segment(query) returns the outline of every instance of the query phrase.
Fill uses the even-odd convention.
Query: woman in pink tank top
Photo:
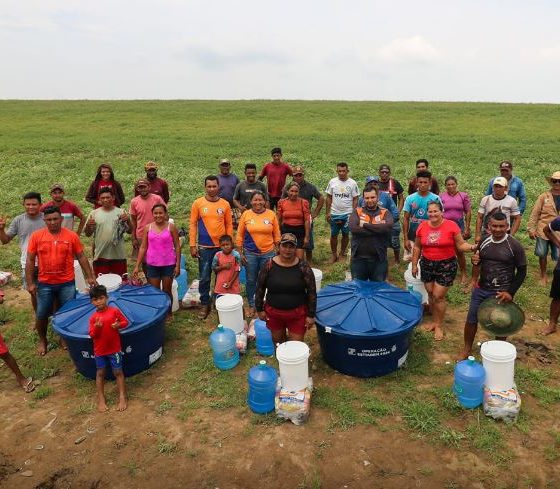
[[[137,261],[133,271],[133,278],[137,278],[142,261],[145,257],[144,269],[149,284],[162,290],[169,295],[171,301],[168,318],[172,317],[171,308],[172,300],[172,286],[174,277],[178,276],[180,272],[180,245],[178,232],[174,224],[169,223],[167,209],[164,204],[155,204],[152,209],[153,222],[144,229],[142,241],[138,254]]]

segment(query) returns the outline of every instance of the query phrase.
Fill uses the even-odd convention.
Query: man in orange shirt
[[[191,208],[189,233],[190,253],[193,258],[198,259],[199,269],[199,289],[202,308],[198,316],[200,319],[204,319],[209,315],[211,307],[210,300],[210,286],[212,270],[212,262],[215,254],[220,250],[219,240],[222,235],[233,235],[233,224],[231,207],[227,201],[219,197],[219,185],[217,176],[211,175],[205,178],[205,195],[195,200]]]
[[[27,259],[25,269],[27,289],[30,294],[36,296],[37,301],[36,318],[36,327],[39,337],[38,353],[42,356],[47,353],[47,328],[49,316],[54,312],[53,308],[56,299],[57,307],[61,307],[67,302],[75,297],[74,266],[74,257],[78,260],[89,285],[95,285],[95,279],[90,265],[83,252],[83,247],[77,234],[67,229],[62,227],[62,217],[60,208],[54,206],[43,209],[43,217],[47,227],[31,233],[27,250]],[[36,285],[33,279],[34,267],[36,258],[38,259],[38,281]]]

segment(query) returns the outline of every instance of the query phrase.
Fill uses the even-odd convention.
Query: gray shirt
[[[299,187],[299,197],[308,201],[311,211],[312,201],[314,197],[318,201],[322,195],[316,186],[304,180],[303,184]],[[288,187],[291,183],[291,182],[285,186],[282,192],[282,198],[286,198],[288,196],[287,193]]]
[[[19,245],[21,252],[21,256],[20,261],[23,269],[26,263],[28,242],[31,234],[35,231],[44,228],[45,226],[42,213],[40,213],[34,218],[29,217],[28,214],[24,213],[17,216],[11,221],[6,232],[7,235],[11,238],[18,237]]]
[[[242,180],[236,187],[233,196],[233,198],[241,203],[245,207],[250,210],[251,206],[250,201],[252,195],[257,191],[259,191],[263,193],[268,202],[268,195],[266,185],[262,182],[258,180],[253,183],[254,184],[249,184],[246,180]]]

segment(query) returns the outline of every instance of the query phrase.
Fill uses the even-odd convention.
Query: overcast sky
[[[560,103],[560,1],[424,0],[420,1],[332,0],[235,1],[209,0],[0,0],[0,98],[55,99],[299,99],[492,101]]]

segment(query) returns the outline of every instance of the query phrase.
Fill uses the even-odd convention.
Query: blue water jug
[[[222,370],[227,370],[236,366],[239,362],[239,352],[236,346],[236,336],[234,331],[220,324],[210,335],[210,344],[213,351],[213,360],[216,367]]]
[[[187,291],[188,287],[188,274],[186,270],[187,269],[182,268],[181,267],[179,276],[176,277],[176,278],[178,286],[177,292],[178,290],[178,298],[180,302],[184,297]]]
[[[184,254],[181,254],[180,267],[182,269],[186,269],[186,258]]]
[[[271,331],[267,327],[266,322],[259,319],[255,320],[255,326],[256,344],[257,352],[262,355],[269,356],[273,355],[275,351],[274,344],[272,338]]]
[[[483,401],[483,390],[486,374],[483,366],[478,362],[476,362],[474,356],[469,356],[468,359],[460,362],[455,366],[453,391],[461,405],[466,408],[474,408],[480,405]]]
[[[267,365],[265,360],[261,360],[258,365],[251,368],[248,373],[248,382],[249,386],[248,397],[248,404],[251,410],[256,413],[263,414],[273,411],[275,407],[275,397],[278,374],[275,369]]]
[[[243,265],[240,270],[239,277],[240,283],[244,285],[246,284],[246,269]]]

